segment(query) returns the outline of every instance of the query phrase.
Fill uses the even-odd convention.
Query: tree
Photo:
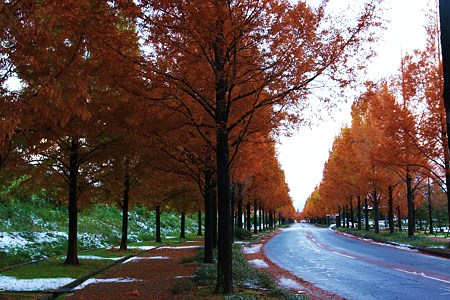
[[[80,179],[89,183],[90,177],[88,173],[96,169],[88,167],[82,168],[83,164],[88,165],[90,156],[99,151],[112,141],[105,130],[102,114],[107,113],[108,109],[105,104],[121,100],[119,95],[122,90],[116,83],[122,76],[130,77],[136,67],[118,53],[123,50],[129,57],[136,55],[137,37],[135,29],[130,22],[136,12],[134,5],[125,5],[121,2],[113,5],[107,1],[73,1],[36,3],[32,1],[2,3],[2,9],[6,12],[7,22],[1,24],[8,46],[0,48],[11,66],[12,71],[22,83],[22,89],[17,99],[17,106],[21,113],[20,124],[16,130],[25,133],[29,143],[23,153],[29,157],[46,160],[49,172],[61,176],[67,182],[69,203],[69,240],[66,264],[77,264],[77,201],[80,194]],[[79,176],[81,171],[86,172],[83,176]]]
[[[443,89],[443,96],[444,104],[446,115],[446,129],[450,128],[450,2],[443,0],[439,0],[439,14],[440,18],[441,38],[442,55],[443,73],[444,80]],[[447,129],[447,146],[450,152],[450,134]],[[450,223],[450,202],[448,202],[448,207],[449,225]]]
[[[371,38],[367,29],[376,24],[376,5],[370,1],[353,25],[346,24],[341,27],[335,22],[331,28],[323,6],[314,9],[301,2],[291,5],[289,1],[220,1],[143,1],[144,25],[149,30],[145,36],[152,51],[149,55],[149,72],[163,77],[172,91],[176,89],[190,97],[190,101],[184,100],[182,104],[186,112],[194,112],[194,107],[205,111],[214,125],[217,144],[216,152],[219,219],[219,245],[217,290],[228,294],[232,292],[230,194],[230,151],[229,136],[241,124],[242,131],[237,135],[245,136],[246,126],[262,107],[276,105],[286,113],[295,111],[284,109],[290,106],[301,105],[306,98],[308,86],[320,77],[329,78],[341,85],[348,84],[349,64],[356,62],[350,59],[359,49],[362,42]],[[203,120],[190,113],[194,124],[205,124]],[[294,114],[291,119],[302,118]],[[269,95],[261,92],[270,91]]]

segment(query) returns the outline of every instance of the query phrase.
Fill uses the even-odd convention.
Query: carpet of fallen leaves
[[[63,299],[81,299],[85,300],[100,299],[185,299],[185,295],[174,293],[174,288],[183,284],[183,282],[191,281],[191,276],[198,267],[198,263],[193,262],[185,263],[186,258],[193,258],[199,250],[190,246],[201,246],[201,242],[181,244],[179,248],[163,247],[152,249],[139,259],[134,260],[117,266],[96,277],[106,279],[111,278],[132,279],[135,281],[127,282],[102,282],[89,285],[80,290],[76,290],[69,296]]]

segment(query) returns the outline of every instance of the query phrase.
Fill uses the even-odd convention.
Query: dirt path
[[[183,295],[173,294],[174,287],[181,282],[189,280],[195,270],[199,265],[195,263],[183,263],[183,259],[192,257],[199,251],[194,246],[201,246],[202,242],[194,242],[182,244],[178,247],[163,247],[152,249],[143,256],[119,265],[97,277],[100,279],[126,279],[121,282],[116,281],[110,282],[100,282],[88,285],[82,289],[76,290],[69,296],[63,299],[82,299],[86,300],[99,299],[162,299],[184,299]]]

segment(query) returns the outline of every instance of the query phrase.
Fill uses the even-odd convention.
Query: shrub
[[[246,229],[242,228],[238,228],[234,229],[234,235],[235,239],[240,240],[251,240],[252,236],[252,233]]]

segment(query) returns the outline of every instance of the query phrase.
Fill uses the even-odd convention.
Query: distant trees
[[[407,212],[409,237],[414,234],[418,208],[428,204],[428,221],[430,227],[433,222],[431,200],[434,194],[445,195],[449,200],[449,156],[446,117],[442,96],[443,78],[436,17],[435,11],[428,14],[429,23],[427,27],[428,37],[426,48],[403,57],[399,70],[399,75],[390,81],[383,81],[377,84],[369,84],[366,91],[352,105],[352,123],[350,128],[344,128],[336,139],[324,170],[324,177],[318,189],[311,196],[305,207],[305,217],[322,217],[327,212],[340,213],[344,199],[356,196],[372,200],[370,204],[374,221],[375,232],[378,232],[379,208],[388,217],[390,232],[394,230],[394,214],[400,221]],[[343,189],[343,194],[335,194]]]

